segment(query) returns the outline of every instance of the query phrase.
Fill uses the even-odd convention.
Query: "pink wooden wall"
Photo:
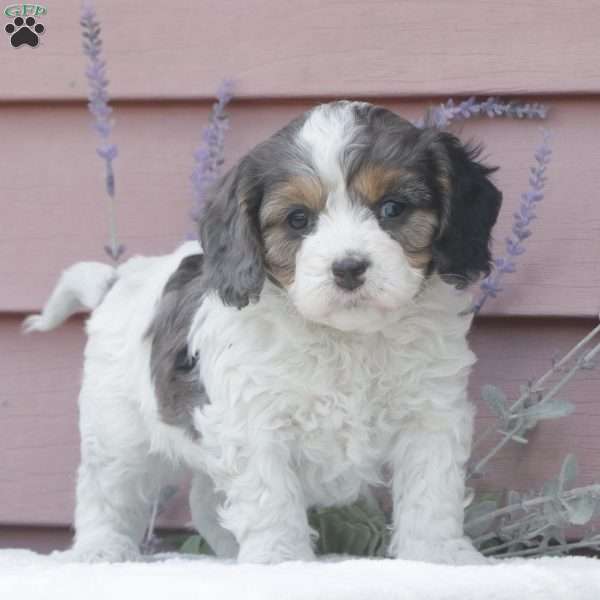
[[[471,337],[480,359],[471,385],[480,409],[478,427],[490,423],[490,416],[478,399],[481,383],[496,383],[512,394],[531,376],[544,372],[555,352],[565,350],[592,326],[600,308],[600,97],[600,4],[591,0],[533,0],[529,2],[468,0],[354,2],[309,0],[126,2],[96,0],[102,22],[117,123],[115,137],[120,152],[116,164],[120,232],[131,253],[159,253],[171,250],[187,233],[192,156],[210,107],[210,97],[223,76],[237,79],[237,98],[231,107],[231,130],[227,137],[227,161],[229,165],[255,143],[319,100],[341,97],[372,98],[410,118],[420,116],[424,108],[451,95],[501,94],[547,102],[552,108],[547,125],[553,132],[553,156],[546,195],[519,271],[507,279],[505,293],[487,306]],[[78,0],[49,1],[42,47],[13,49],[0,38],[0,282],[0,545],[14,545],[19,538],[44,549],[60,541],[56,528],[70,524],[73,506],[73,484],[78,452],[76,405],[84,340],[80,318],[51,334],[22,338],[18,326],[25,313],[39,309],[62,268],[80,259],[102,260],[106,232],[102,166],[95,154],[96,141],[84,103],[85,87],[78,24]],[[580,376],[564,394],[578,406],[575,416],[540,426],[529,446],[506,449],[493,464],[486,487],[529,488],[559,469],[563,455],[574,450],[580,459],[582,483],[600,479],[600,370]],[[489,162],[502,166],[496,180],[505,193],[505,204],[496,232],[499,250],[527,179],[534,148],[541,138],[540,123],[479,120],[455,128],[460,137],[484,141]],[[185,509],[175,504],[162,522],[173,527],[186,522]]]

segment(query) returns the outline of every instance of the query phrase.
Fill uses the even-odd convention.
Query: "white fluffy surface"
[[[194,598],[205,600],[393,600],[598,600],[600,596],[600,561],[580,557],[506,561],[484,566],[446,566],[396,560],[330,560],[310,563],[290,562],[272,566],[232,564],[206,557],[164,556],[164,560],[144,563],[91,564],[63,563],[54,558],[22,550],[0,550],[0,598],[8,600],[98,599],[183,600]]]

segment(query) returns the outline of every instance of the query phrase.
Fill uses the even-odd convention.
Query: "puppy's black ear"
[[[496,169],[479,163],[480,148],[464,146],[455,136],[445,133],[438,133],[432,147],[435,160],[436,177],[441,199],[440,231],[433,245],[433,263],[436,270],[444,280],[461,288],[476,280],[483,274],[489,274],[491,257],[489,248],[492,228],[496,221],[503,195],[488,178]]]
[[[258,299],[265,280],[264,255],[258,220],[258,211],[262,195],[252,174],[251,162],[247,156],[220,180],[210,193],[199,220],[200,239],[204,253],[205,284],[207,288],[216,290],[225,304],[241,308]]]

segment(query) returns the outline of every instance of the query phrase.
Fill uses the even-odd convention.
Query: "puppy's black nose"
[[[338,261],[335,261],[332,265],[332,271],[337,285],[342,288],[348,290],[353,290],[361,286],[364,282],[363,276],[370,264],[368,260],[364,259],[348,257]]]

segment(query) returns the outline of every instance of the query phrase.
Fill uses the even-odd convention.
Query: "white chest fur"
[[[295,313],[275,289],[266,289],[259,303],[241,311],[225,307],[216,299],[208,298],[198,313],[190,340],[191,347],[200,353],[201,375],[211,402],[196,414],[196,426],[200,431],[206,467],[217,480],[242,472],[253,448],[272,445],[289,453],[290,464],[298,471],[309,504],[325,504],[354,500],[364,483],[377,483],[396,437],[413,423],[432,428],[459,402],[464,402],[468,369],[475,359],[466,346],[465,335],[471,319],[457,315],[465,304],[465,298],[439,282],[438,288],[422,299],[418,308],[393,322],[383,331],[372,333],[346,333],[306,322]]]

